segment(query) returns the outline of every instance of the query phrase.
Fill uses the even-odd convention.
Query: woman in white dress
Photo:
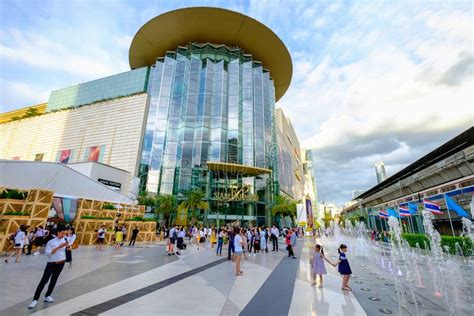
[[[262,253],[266,252],[267,245],[265,235],[266,230],[264,229],[263,228],[260,232],[261,241],[260,244],[260,248],[262,252]]]
[[[17,232],[15,234],[13,239],[14,245],[14,252],[13,252],[5,259],[5,263],[8,263],[8,259],[14,255],[16,255],[16,261],[15,259],[16,264],[21,262],[20,260],[25,243],[26,235],[26,231],[27,227],[25,225],[21,225]]]

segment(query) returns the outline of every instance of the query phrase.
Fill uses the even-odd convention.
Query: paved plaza
[[[396,290],[390,274],[384,275],[368,260],[354,256],[350,258],[354,275],[350,283],[354,292],[341,291],[341,278],[335,269],[328,265],[323,289],[311,286],[309,257],[312,252],[313,239],[301,239],[297,248],[297,259],[288,258],[284,251],[253,255],[243,262],[244,275],[238,277],[234,275],[234,264],[225,257],[218,257],[209,249],[201,250],[191,247],[180,256],[167,256],[164,244],[138,245],[134,248],[124,247],[119,255],[110,247],[100,253],[93,247],[81,247],[74,252],[74,262],[72,268],[64,267],[53,296],[57,302],[51,304],[40,301],[36,309],[29,311],[27,307],[43,271],[45,260],[44,255],[34,256],[24,256],[21,264],[1,264],[0,283],[9,285],[0,287],[1,303],[1,315],[113,315],[128,315],[132,313],[139,315],[180,315],[190,313],[194,315],[372,315],[393,314],[414,315],[448,315],[441,302],[427,296],[418,295],[420,300],[415,311],[415,304],[400,306],[397,302]],[[329,239],[317,239],[325,245],[326,256],[332,261],[336,260],[336,241]]]

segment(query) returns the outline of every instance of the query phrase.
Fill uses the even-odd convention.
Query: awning
[[[226,173],[232,173],[239,174],[243,176],[254,176],[264,174],[268,174],[272,172],[270,169],[262,168],[251,166],[239,164],[230,163],[216,162],[207,162],[208,170]]]

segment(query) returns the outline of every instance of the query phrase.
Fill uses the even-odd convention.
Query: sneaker
[[[28,309],[32,309],[36,307],[38,301],[36,300],[32,300],[32,301],[28,307]]]
[[[45,296],[44,302],[53,303],[54,301],[54,300],[51,296],[47,296],[46,298]]]

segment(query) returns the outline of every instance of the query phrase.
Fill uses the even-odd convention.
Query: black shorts
[[[44,244],[44,237],[36,237],[34,241],[35,246],[38,247],[42,247]]]
[[[205,243],[206,239],[205,237],[201,237],[200,239],[200,243]]]
[[[104,244],[104,242],[105,238],[97,238],[97,243],[100,244]]]

